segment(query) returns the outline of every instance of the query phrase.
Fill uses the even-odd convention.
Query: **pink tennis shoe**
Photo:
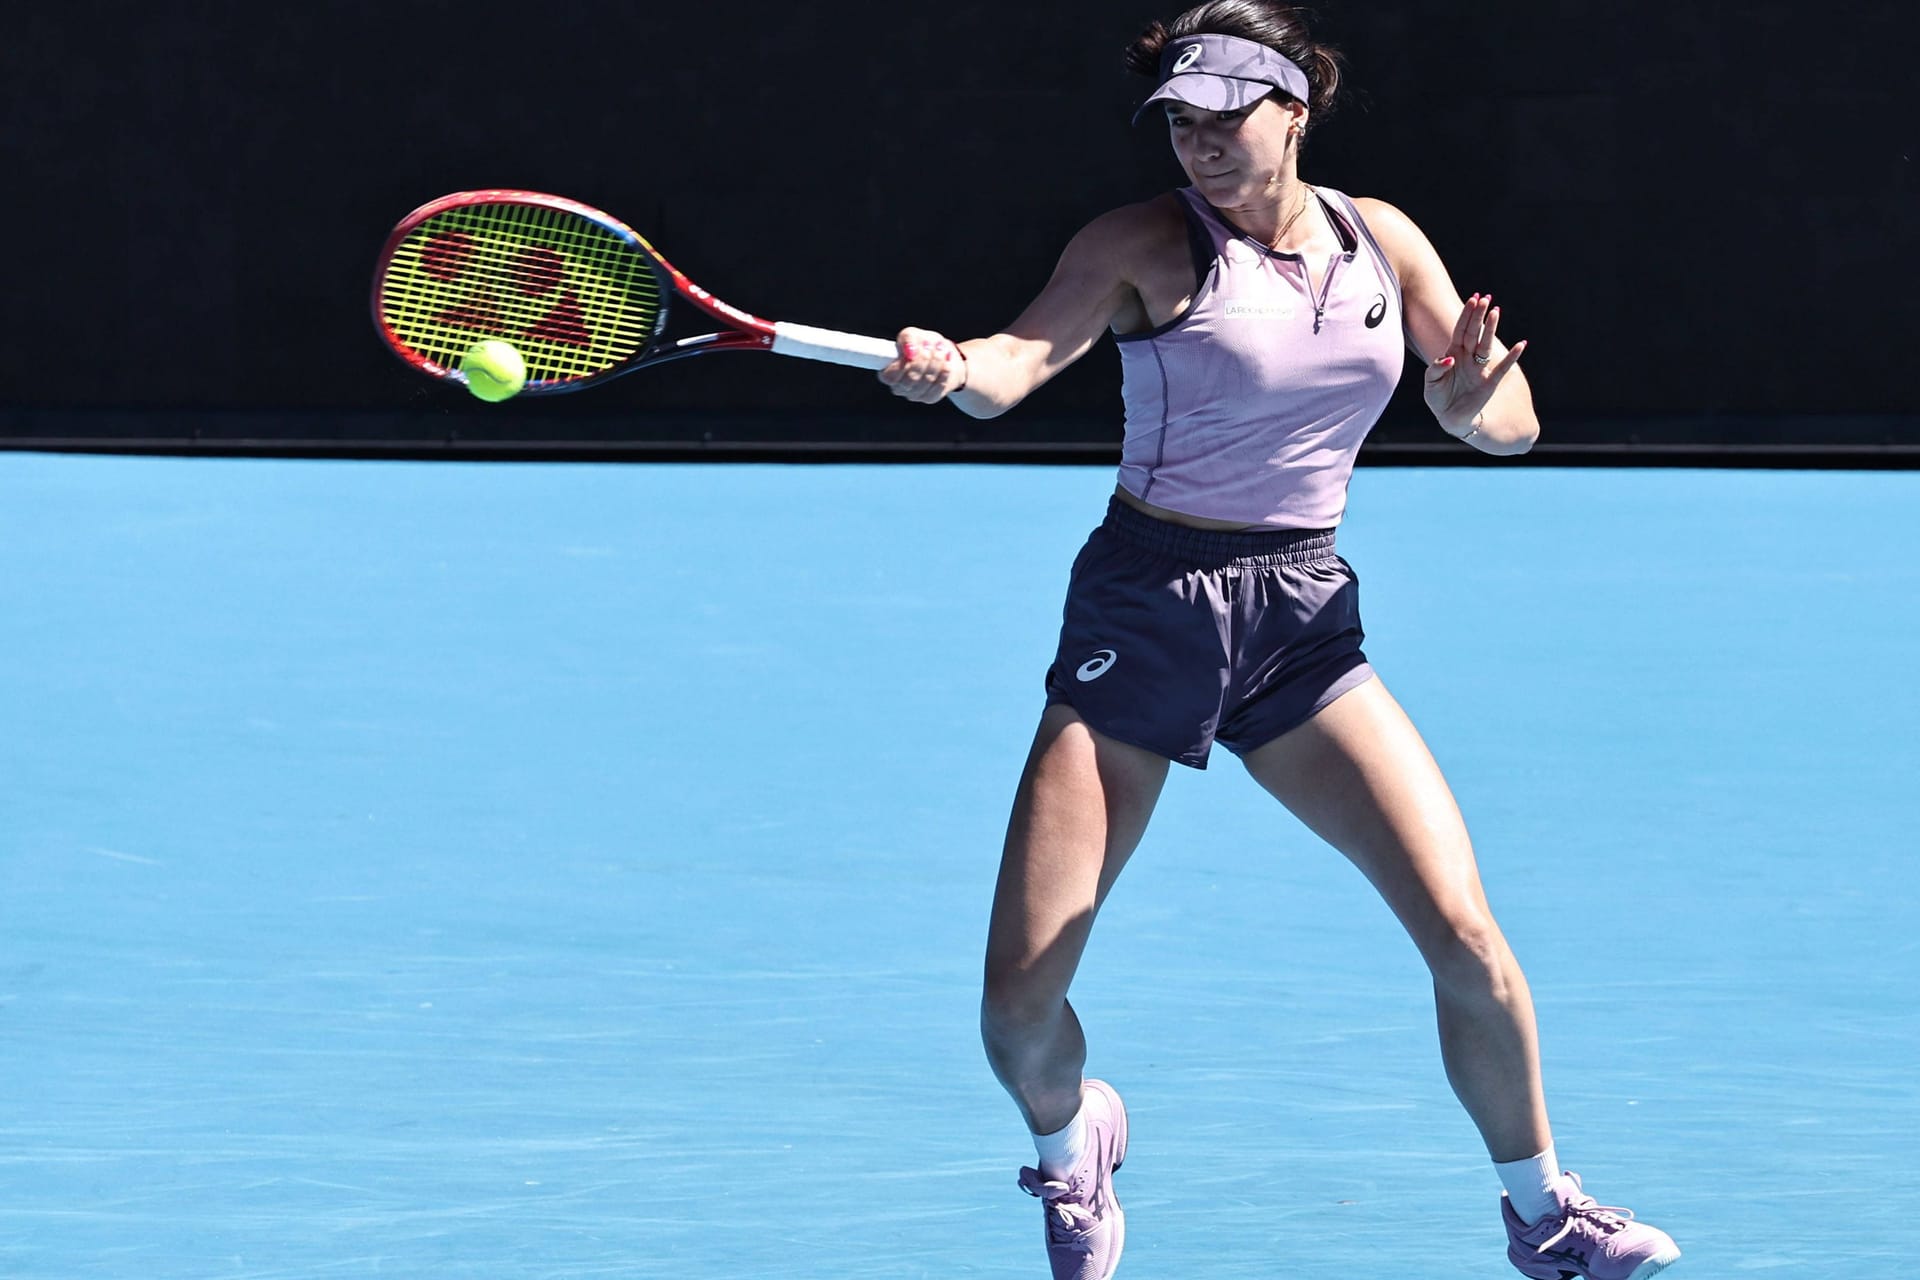
[[[1514,1211],[1509,1200],[1502,1196],[1502,1214],[1509,1238],[1508,1255],[1514,1266],[1531,1280],[1649,1280],[1680,1258],[1680,1250],[1664,1231],[1636,1221],[1630,1210],[1601,1206],[1582,1191],[1578,1175],[1568,1173],[1573,1188],[1562,1197],[1559,1211],[1528,1227]]]
[[[1053,1280],[1105,1280],[1115,1274],[1125,1239],[1124,1216],[1112,1192],[1111,1175],[1120,1168],[1127,1149],[1128,1128],[1125,1110],[1117,1092],[1103,1081],[1089,1079],[1084,1082],[1083,1097],[1088,1134],[1087,1150],[1079,1165],[1063,1180],[1046,1180],[1038,1169],[1022,1168],[1018,1186],[1043,1202],[1046,1244]]]

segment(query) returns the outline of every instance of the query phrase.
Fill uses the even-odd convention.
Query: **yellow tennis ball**
[[[471,346],[462,358],[461,369],[470,393],[483,401],[498,402],[511,398],[521,391],[527,381],[527,371],[524,359],[514,346],[502,340],[483,340]]]

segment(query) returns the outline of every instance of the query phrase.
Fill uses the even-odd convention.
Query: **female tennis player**
[[[1160,116],[1191,186],[1099,216],[1072,239],[1044,290],[1006,331],[956,345],[930,329],[901,331],[901,356],[878,375],[898,396],[925,404],[948,398],[975,418],[1003,414],[1113,331],[1122,355],[1126,430],[1116,494],[1074,564],[1044,710],[1014,803],[989,925],[982,1024],[987,1057],[1033,1132],[1038,1158],[1018,1183],[1042,1201],[1053,1276],[1097,1280],[1112,1274],[1124,1245],[1124,1219],[1110,1180],[1127,1153],[1127,1116],[1112,1086],[1082,1076],[1087,1046],[1067,993],[1100,906],[1142,836],[1172,761],[1203,768],[1215,740],[1239,757],[1257,782],[1366,874],[1405,927],[1431,970],[1446,1076],[1483,1138],[1498,1175],[1511,1262],[1534,1280],[1646,1280],[1680,1256],[1667,1234],[1596,1202],[1559,1163],[1549,1129],[1528,985],[1488,907],[1460,811],[1422,739],[1364,658],[1355,577],[1334,546],[1356,451],[1393,393],[1408,346],[1424,364],[1424,398],[1442,430],[1489,455],[1525,453],[1539,432],[1519,356],[1497,338],[1501,311],[1485,293],[1463,300],[1422,230],[1393,205],[1307,184],[1298,173],[1303,140],[1339,90],[1339,55],[1312,40],[1299,10],[1261,0],[1215,0],[1151,28],[1128,49],[1128,66],[1158,81],[1136,118]]]

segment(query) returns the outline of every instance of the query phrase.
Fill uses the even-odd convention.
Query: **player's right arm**
[[[900,332],[901,356],[878,375],[899,396],[925,404],[949,397],[964,412],[981,420],[1003,414],[1087,352],[1123,311],[1142,306],[1134,282],[1136,266],[1150,249],[1164,216],[1146,205],[1133,205],[1100,216],[1077,233],[1067,245],[1048,283],[1012,324],[998,334],[957,344],[961,359],[952,356],[953,344],[936,332],[911,327]]]

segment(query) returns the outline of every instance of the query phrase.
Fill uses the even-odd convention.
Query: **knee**
[[[1436,985],[1459,998],[1505,1002],[1519,978],[1517,963],[1496,923],[1488,916],[1476,910],[1446,919],[1435,938],[1422,948]]]
[[[990,1046],[1012,1040],[1020,1040],[1051,1025],[1064,1007],[1064,994],[1053,989],[1052,985],[1037,981],[1032,974],[1015,969],[997,971],[990,968],[984,984],[981,1005],[981,1027],[984,1040]]]

